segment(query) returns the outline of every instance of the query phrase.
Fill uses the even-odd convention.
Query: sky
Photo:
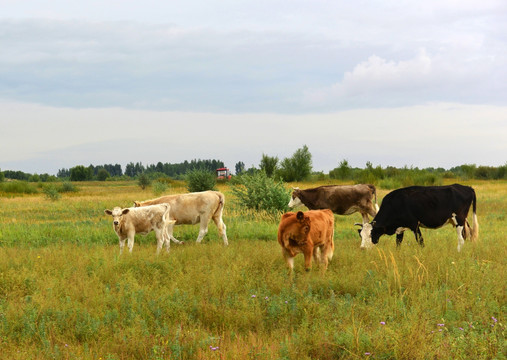
[[[453,167],[464,164],[499,166],[507,163],[507,2],[503,0],[429,0],[425,1],[363,0],[228,0],[142,1],[124,0],[78,1],[0,0],[0,169],[55,174],[60,169],[79,165],[126,164],[133,161],[146,164],[177,163],[194,159],[220,159],[232,170],[240,160],[248,167],[258,166],[263,154],[284,159],[306,144],[312,156],[314,170],[328,172],[345,159],[354,167],[364,167],[369,160],[375,166]]]

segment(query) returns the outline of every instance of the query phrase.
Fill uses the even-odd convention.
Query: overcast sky
[[[55,174],[59,169],[81,165],[122,164],[139,161],[146,165],[161,162],[177,163],[194,159],[219,159],[232,169],[238,161],[257,167],[263,153],[284,159],[306,144],[312,154],[314,170],[328,172],[346,158],[352,166],[364,167],[367,161],[383,166],[451,167],[468,163],[497,166],[507,163],[507,2],[503,0],[351,1],[347,0],[163,1],[103,0],[72,1],[0,0],[0,169]]]

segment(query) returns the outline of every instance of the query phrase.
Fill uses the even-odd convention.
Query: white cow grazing
[[[200,224],[200,229],[197,241],[199,244],[208,231],[208,223],[212,218],[215,223],[219,233],[223,240],[224,245],[228,245],[228,241],[226,233],[226,226],[222,219],[222,215],[225,202],[225,197],[221,192],[215,191],[206,191],[183,194],[169,195],[158,198],[141,202],[135,200],[134,205],[140,207],[150,205],[166,203],[170,205],[170,219],[176,220],[174,224],[170,224],[167,228],[170,239],[177,243],[182,243],[173,236],[173,225],[186,224]]]
[[[170,206],[167,204],[161,204],[139,208],[124,208],[116,207],[112,210],[104,210],[105,214],[113,216],[113,228],[119,238],[120,254],[122,253],[125,245],[125,240],[128,239],[128,246],[130,254],[133,248],[135,235],[139,233],[145,235],[152,231],[155,231],[157,242],[157,254],[159,254],[165,241],[167,252],[169,252],[170,246],[170,241],[167,235],[167,227],[173,224],[174,220],[169,219]]]

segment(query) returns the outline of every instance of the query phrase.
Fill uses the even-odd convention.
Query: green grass
[[[507,182],[473,182],[478,196],[480,239],[477,243],[466,242],[460,254],[456,250],[456,233],[450,226],[437,230],[424,230],[426,248],[417,247],[412,234],[407,233],[400,249],[396,249],[394,237],[383,236],[373,251],[359,251],[360,239],[352,223],[360,221],[360,215],[336,217],[334,257],[326,273],[316,265],[309,273],[304,272],[303,259],[297,256],[294,277],[289,276],[276,239],[278,217],[271,214],[242,209],[237,206],[227,184],[218,186],[227,196],[224,216],[230,245],[224,248],[213,223],[202,245],[195,244],[198,226],[176,226],[174,236],[186,241],[183,245],[171,244],[171,254],[155,255],[155,235],[137,236],[133,252],[119,257],[119,247],[109,219],[102,211],[117,205],[128,206],[134,201],[153,197],[149,190],[141,191],[135,183],[107,183],[80,184],[78,193],[65,194],[56,202],[47,201],[42,194],[0,199],[0,346],[2,357],[10,359],[391,359],[502,359],[506,357],[505,324],[506,304],[505,215],[507,211]],[[173,187],[171,193],[186,192],[183,188]],[[388,192],[380,189],[378,202]],[[304,188],[315,184],[297,184]]]

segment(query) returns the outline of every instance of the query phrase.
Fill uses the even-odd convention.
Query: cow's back
[[[369,185],[358,184],[360,185],[327,185],[312,189],[308,189],[306,194],[312,199],[307,206],[310,210],[329,209],[333,212],[341,215],[348,214],[355,211],[361,207],[367,207],[371,206],[371,197],[375,190],[372,190]]]
[[[380,225],[389,223],[393,226],[402,225],[401,222],[408,218],[417,220],[426,227],[433,228],[437,228],[441,226],[458,211],[464,209],[468,212],[469,207],[475,194],[473,188],[457,184],[443,186],[412,186],[395,190],[386,195],[383,200],[379,211],[374,220]],[[456,207],[456,204],[465,204],[466,206],[461,209]],[[397,223],[399,218],[400,224]]]
[[[176,220],[176,225],[181,224],[197,224],[200,220],[201,216],[208,216],[213,215],[220,205],[220,203],[224,203],[224,196],[222,193],[215,191],[204,191],[185,194],[180,194],[163,196],[159,198],[139,203],[142,206],[150,204],[158,204],[167,203],[171,206],[170,214],[170,218]]]
[[[309,234],[314,244],[317,245],[325,243],[333,239],[334,229],[334,216],[332,211],[328,209],[322,210],[315,210],[307,211],[305,214],[309,216],[311,221],[310,232]]]

